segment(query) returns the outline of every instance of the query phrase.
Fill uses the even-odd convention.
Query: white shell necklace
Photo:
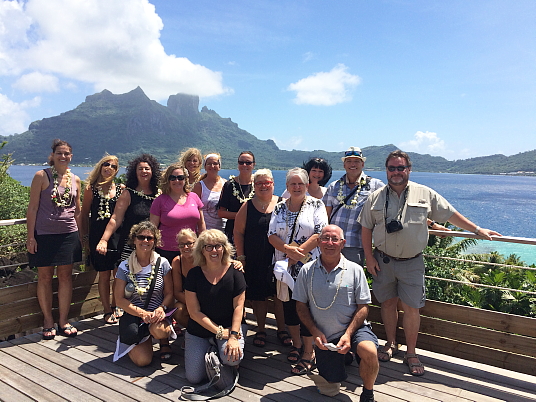
[[[316,302],[314,296],[313,288],[313,284],[314,272],[319,263],[320,258],[318,258],[312,268],[311,277],[311,299],[315,307],[320,310],[327,310],[331,308],[335,302],[341,286],[344,274],[346,270],[345,264],[345,260],[343,258],[342,265],[343,263],[342,271],[339,282],[337,286],[336,292],[331,303],[326,307],[319,307]]]

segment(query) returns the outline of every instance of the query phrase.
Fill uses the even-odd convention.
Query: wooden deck
[[[125,357],[115,364],[111,361],[117,335],[117,325],[103,325],[101,315],[75,323],[80,332],[76,338],[57,337],[51,341],[42,341],[40,334],[30,335],[7,342],[0,342],[0,401],[59,401],[63,400],[82,401],[157,401],[178,400],[180,387],[186,384],[181,346],[183,338],[179,338],[172,345],[174,354],[170,363],[159,363],[157,353],[151,366],[144,368],[137,368]],[[407,368],[402,362],[402,352],[390,362],[381,364],[380,373],[375,386],[376,401],[536,401],[536,377],[518,373],[425,351],[418,350],[427,371],[424,377],[413,377],[407,373]],[[231,395],[221,400],[258,401],[320,401],[333,399],[319,395],[312,381],[305,376],[299,377],[290,374],[290,366],[286,361],[286,349],[277,343],[274,330],[271,326],[268,330],[268,342],[266,348],[259,348],[252,345],[252,331],[248,333],[245,359],[241,365],[239,385]],[[343,392],[334,399],[342,401],[358,401],[361,390],[361,382],[355,361],[348,369],[349,377],[342,387]]]

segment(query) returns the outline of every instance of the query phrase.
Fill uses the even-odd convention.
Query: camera
[[[393,220],[386,224],[386,229],[387,233],[393,233],[399,231],[403,229],[403,224],[398,220]]]
[[[125,287],[125,298],[129,299],[132,295],[135,289],[135,287],[133,283],[132,282],[128,282]]]

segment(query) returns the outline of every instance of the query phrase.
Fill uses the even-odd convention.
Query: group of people
[[[89,175],[85,185],[69,169],[73,149],[66,141],[54,140],[48,168],[37,172],[32,182],[27,216],[29,264],[38,268],[38,297],[44,318],[42,339],[52,339],[58,334],[76,337],[77,329],[67,321],[72,291],[72,264],[82,259],[82,247],[87,250],[91,264],[99,273],[99,290],[106,324],[120,323],[115,360],[127,354],[134,363],[142,367],[153,361],[152,338],[160,340],[160,359],[171,359],[169,340],[176,337],[173,320],[185,330],[185,365],[187,380],[198,384],[205,376],[204,352],[214,343],[224,364],[238,366],[243,356],[245,330],[242,326],[245,300],[250,300],[257,323],[253,343],[258,348],[266,345],[266,318],[269,298],[273,298],[278,342],[290,348],[287,356],[293,375],[309,374],[322,394],[336,395],[346,375],[345,364],[358,360],[364,387],[360,401],[374,401],[373,388],[379,368],[378,361],[387,361],[399,351],[396,336],[399,300],[404,311],[403,324],[407,347],[404,359],[411,375],[422,376],[425,370],[415,351],[420,322],[419,310],[425,303],[424,268],[422,253],[428,238],[428,228],[443,228],[438,222],[448,222],[488,239],[499,233],[474,225],[432,189],[409,181],[412,160],[402,151],[391,152],[385,161],[388,185],[363,173],[365,158],[360,148],[350,147],[342,157],[346,174],[325,187],[333,171],[323,158],[312,158],[302,167],[287,171],[285,194],[274,195],[274,180],[270,169],[255,170],[255,155],[247,150],[238,156],[238,175],[226,180],[220,177],[221,157],[217,152],[203,156],[195,147],[187,150],[162,173],[155,157],[144,153],[127,164],[125,185],[115,183],[120,161],[114,156],[105,155]],[[379,302],[388,342],[380,347],[367,319],[371,296],[363,267],[373,276],[372,289]],[[57,330],[52,315],[52,277],[57,266],[59,317]],[[112,271],[115,277],[113,294],[110,300],[110,283]],[[310,373],[317,367],[319,375]]]

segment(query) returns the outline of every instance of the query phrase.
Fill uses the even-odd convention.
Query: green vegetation
[[[430,279],[426,279],[427,297],[430,299],[507,313],[532,317],[536,317],[536,296],[522,292],[475,286],[474,284],[490,285],[499,288],[515,289],[532,292],[536,292],[536,271],[513,267],[498,266],[493,264],[499,264],[521,266],[527,266],[515,254],[505,257],[495,252],[488,254],[462,254],[469,247],[477,242],[473,239],[464,239],[458,242],[452,237],[441,238],[430,235],[429,244],[424,253],[430,255],[470,260],[466,262],[425,257],[426,274],[433,277],[457,280],[466,284]]]
[[[0,158],[0,195],[0,220],[19,218],[24,218],[29,200],[29,188],[22,185],[7,174],[7,170],[12,162],[11,154],[3,154]],[[0,256],[13,254],[25,250],[24,246],[26,238],[26,225],[14,225],[12,226],[0,226],[0,252]],[[5,142],[0,145],[0,151],[5,146]]]

